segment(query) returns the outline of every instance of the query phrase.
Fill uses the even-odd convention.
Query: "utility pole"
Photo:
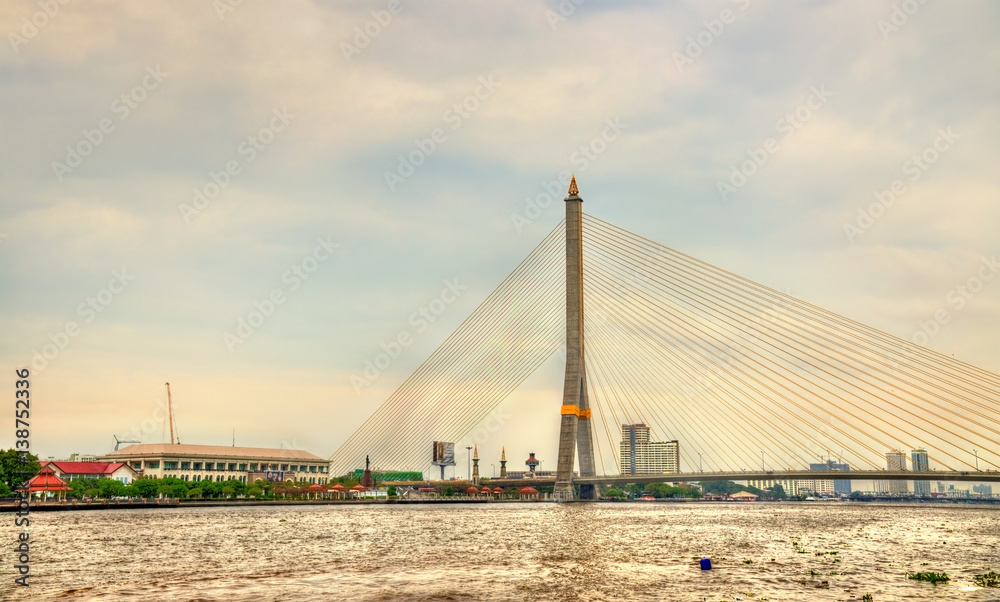
[[[469,480],[471,481],[472,476],[471,463],[471,452],[472,448],[471,446],[467,446],[466,448],[468,453],[468,470]]]
[[[973,450],[976,458],[976,471],[979,472],[978,455],[978,451],[975,449]]]

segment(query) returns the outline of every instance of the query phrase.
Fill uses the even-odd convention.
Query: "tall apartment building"
[[[897,480],[875,480],[875,492],[896,495],[900,495],[908,493],[907,481]],[[895,450],[886,453],[886,467],[887,471],[903,471],[907,470],[906,457],[904,453],[900,450]]]
[[[928,453],[925,448],[911,450],[911,455],[912,469],[914,472],[929,471],[929,462]],[[928,480],[919,481],[915,480],[913,482],[914,494],[918,496],[929,496],[931,492],[930,483]]]
[[[627,475],[667,474],[680,472],[680,465],[679,442],[675,440],[663,442],[651,441],[650,429],[646,424],[638,424],[622,425],[622,439],[620,445],[620,474]]]

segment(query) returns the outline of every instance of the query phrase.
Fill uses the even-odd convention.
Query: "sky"
[[[170,381],[178,436],[185,443],[299,448],[328,457],[560,221],[568,174],[575,172],[587,213],[804,300],[993,372],[1000,372],[999,173],[1000,7],[990,2],[598,2],[311,2],[14,2],[0,4],[0,270],[0,357],[12,392],[15,368],[31,367],[31,450],[43,457],[108,453],[117,438],[165,442],[164,383]],[[557,357],[500,407],[482,441],[483,465],[495,464],[503,445],[511,456],[554,458],[562,378]],[[371,379],[366,365],[403,333],[411,342]],[[0,447],[13,446],[13,412],[4,411]]]

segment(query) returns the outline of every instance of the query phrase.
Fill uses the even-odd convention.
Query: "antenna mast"
[[[174,423],[172,409],[172,403],[170,391],[169,382],[166,383],[166,388],[168,400],[168,418],[170,429],[170,444],[174,444]]]

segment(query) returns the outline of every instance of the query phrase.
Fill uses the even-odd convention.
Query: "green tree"
[[[187,495],[189,498],[196,498],[201,497],[203,492],[200,488],[196,487],[188,490]]]
[[[95,498],[99,497],[100,491],[96,488],[91,488],[84,491],[83,495],[90,498]]]
[[[151,477],[143,477],[133,482],[132,486],[139,495],[139,497],[146,498],[156,497],[159,488],[161,484],[159,480]]]
[[[160,484],[157,489],[157,496],[171,496],[172,486],[165,484]]]
[[[108,478],[98,480],[98,487],[101,497],[107,498],[124,496],[125,485],[119,481]]]
[[[622,499],[627,495],[620,489],[614,488],[610,488],[604,492],[604,497],[612,499]]]
[[[68,481],[68,485],[72,490],[66,494],[72,497],[83,497],[85,491],[96,486],[94,479],[79,478]]]
[[[247,489],[247,495],[256,498],[262,497],[264,494],[264,490],[256,484]]]
[[[170,485],[171,492],[170,495],[171,497],[182,498],[187,497],[188,488],[184,482],[181,482]]]
[[[235,488],[230,485],[224,485],[222,488],[222,493],[226,499],[232,497],[235,493]]]
[[[223,486],[232,488],[233,492],[229,495],[243,495],[246,491],[247,487],[245,483],[242,482],[238,479],[229,479],[223,483]]]
[[[711,481],[700,483],[705,494],[726,495],[730,495],[739,491],[748,491],[757,495],[761,496],[763,492],[758,488],[747,486],[742,486],[730,481]]]
[[[631,496],[634,497],[638,496],[642,494],[644,489],[644,485],[637,483],[630,483],[625,486],[624,491]]]
[[[213,498],[219,495],[221,488],[220,483],[217,483],[209,479],[204,479],[196,484],[202,490],[205,497]]]
[[[770,490],[770,498],[777,500],[784,500],[788,497],[782,485],[780,484],[775,484]]]
[[[42,468],[36,456],[30,453],[20,454],[14,448],[0,452],[0,481],[7,486],[10,490],[14,490],[35,475]]]
[[[395,486],[393,485],[394,486],[389,486],[387,490],[387,496],[392,497],[396,497],[397,495],[397,490]]]

